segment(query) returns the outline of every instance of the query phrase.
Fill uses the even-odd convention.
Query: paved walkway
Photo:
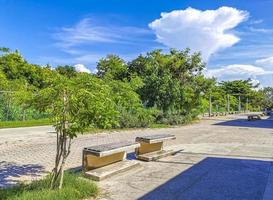
[[[81,155],[83,147],[122,140],[133,140],[137,136],[151,134],[166,133],[175,134],[178,139],[168,142],[167,146],[181,151],[174,156],[150,163],[142,162],[142,167],[135,171],[125,173],[99,183],[102,189],[101,199],[201,199],[261,199],[272,195],[267,183],[273,183],[273,177],[270,173],[273,154],[273,122],[271,118],[260,121],[249,122],[245,120],[246,116],[229,116],[209,119],[190,125],[175,128],[161,129],[147,129],[87,135],[80,136],[74,141],[72,151],[67,164],[68,169],[81,166]],[[55,133],[51,127],[36,127],[32,128],[0,129],[0,186],[7,186],[16,183],[17,179],[34,179],[43,172],[51,170],[54,159],[55,145]],[[215,193],[210,192],[212,187],[216,188]],[[224,196],[233,194],[236,196]],[[230,191],[225,190],[230,187]]]

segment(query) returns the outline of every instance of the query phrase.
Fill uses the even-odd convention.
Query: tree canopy
[[[71,84],[67,88],[75,90],[75,95],[82,89],[92,96],[86,96],[86,100],[90,101],[90,105],[86,103],[88,114],[92,113],[92,119],[88,122],[90,126],[103,128],[147,126],[151,123],[182,123],[195,117],[201,113],[207,112],[209,108],[209,99],[211,95],[213,111],[225,111],[227,107],[227,98],[229,98],[231,110],[238,110],[239,100],[243,109],[251,109],[272,108],[272,88],[258,89],[257,85],[253,85],[251,79],[219,82],[215,79],[206,78],[203,73],[206,64],[202,60],[199,53],[191,53],[189,49],[181,51],[173,49],[166,53],[161,50],[156,50],[143,54],[128,62],[116,55],[109,55],[99,60],[97,64],[97,74],[78,73],[73,66],[66,65],[53,68],[48,65],[44,66],[28,63],[18,51],[12,51],[8,48],[0,48],[0,90],[9,92],[0,92],[0,120],[13,120],[32,119],[49,116],[52,112],[49,105],[44,106],[51,96],[51,104],[58,93],[57,87],[65,80]],[[37,106],[33,101],[32,97],[39,94],[42,98]],[[56,94],[52,94],[53,90]]]

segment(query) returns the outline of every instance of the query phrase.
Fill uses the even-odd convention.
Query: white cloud
[[[266,86],[272,85],[272,81],[271,80],[273,76],[273,70],[266,70],[260,67],[252,65],[234,64],[233,65],[229,65],[221,67],[217,69],[207,69],[204,74],[208,77],[214,77],[218,79],[219,81],[240,80],[245,80],[249,78],[252,79],[254,85],[255,84],[261,83],[261,85]]]
[[[91,70],[86,67],[85,65],[81,64],[78,64],[74,65],[74,66],[76,70],[76,71],[80,72],[91,73]]]
[[[52,65],[74,65],[80,63],[84,65],[92,66],[92,67],[96,65],[96,64],[99,60],[100,59],[106,56],[106,54],[101,53],[103,54],[90,53],[82,52],[81,54],[77,55],[62,56],[59,57],[55,56],[44,56],[40,57],[38,63],[43,63],[41,64],[47,63],[50,61],[49,63]]]
[[[273,29],[258,28],[253,27],[249,27],[249,29],[251,32],[264,33],[272,33],[273,31]]]
[[[230,32],[235,27],[248,18],[248,13],[231,7],[221,7],[216,10],[209,10],[203,11],[191,8],[188,8],[184,10],[177,10],[167,13],[161,13],[161,18],[156,20],[149,24],[150,28],[155,31],[156,35],[158,41],[169,47],[180,49],[188,47],[195,51],[201,51],[204,59],[207,61],[212,54],[222,49],[233,46],[235,44],[240,40],[237,36]]]
[[[256,79],[251,79],[250,83],[252,83],[252,85],[260,85],[260,81]]]
[[[249,21],[249,24],[252,25],[260,24],[264,22],[262,19],[257,19],[259,20],[253,20]]]
[[[134,43],[137,41],[141,40],[143,35],[151,34],[150,30],[138,27],[128,26],[117,26],[112,24],[98,25],[93,21],[89,18],[84,18],[75,25],[70,27],[62,27],[58,32],[53,35],[57,41],[57,45],[63,48],[68,48],[83,44],[85,45],[97,43]]]
[[[273,72],[267,71],[266,71],[262,68],[251,65],[233,64],[234,65],[229,65],[221,67],[217,69],[213,69],[209,70],[206,71],[206,75],[209,77],[216,77],[218,78],[229,77],[229,78],[233,76],[234,77],[244,77],[242,76],[250,77],[272,73]]]
[[[273,56],[269,57],[261,59],[256,60],[256,65],[258,65],[264,68],[269,70],[273,70]]]
[[[237,78],[244,77],[249,78],[258,76],[263,75],[273,74],[273,71],[268,71],[263,69],[263,68],[252,65],[234,64],[233,65],[229,65],[221,67],[217,69],[214,69],[208,70],[205,72],[206,76],[211,77],[224,78],[228,78],[235,77],[233,78],[239,77]]]

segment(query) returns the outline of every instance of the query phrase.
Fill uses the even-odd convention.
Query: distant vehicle
[[[271,109],[265,109],[263,112],[264,115],[269,116],[271,115],[272,111]]]

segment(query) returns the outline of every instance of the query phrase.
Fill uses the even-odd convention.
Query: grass
[[[9,128],[24,127],[39,126],[50,125],[51,123],[50,119],[46,118],[46,119],[33,120],[21,121],[0,121],[0,129],[3,128]]]
[[[168,128],[173,127],[173,126],[166,124],[159,124],[153,123],[155,124],[152,124],[148,127],[151,128]]]
[[[39,126],[52,125],[52,122],[47,118],[43,119],[36,120],[18,121],[0,121],[0,129],[3,128],[11,128],[26,127]],[[104,132],[120,131],[125,130],[144,129],[145,129],[144,127],[142,128],[116,128],[106,129],[94,128],[90,128],[83,134],[88,134]],[[158,124],[154,123],[147,127],[148,128],[169,128],[174,127],[174,126],[166,124]]]
[[[43,179],[35,181],[27,185],[26,184],[22,184],[12,188],[0,189],[0,200],[78,200],[85,199],[89,197],[95,197],[98,193],[98,188],[95,183],[76,174],[66,172],[64,178],[64,184],[62,190],[50,190],[49,187],[50,180],[49,176]]]
[[[107,129],[93,128],[95,127],[90,128],[82,134],[92,134],[104,132],[109,132],[109,133],[117,131],[135,130],[140,129],[153,128],[151,129],[162,128],[169,128],[174,127],[174,126],[166,124],[158,124],[154,123],[147,127],[130,128],[111,128]]]

